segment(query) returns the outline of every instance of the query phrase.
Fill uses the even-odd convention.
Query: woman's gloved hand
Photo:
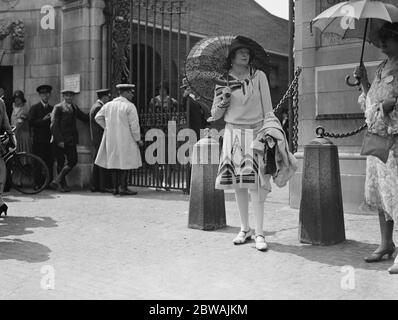
[[[225,87],[222,92],[223,104],[229,104],[231,99],[231,96],[232,92],[230,87]]]
[[[369,83],[366,67],[365,68],[364,64],[361,64],[355,68],[353,73],[354,77],[358,79],[362,85],[368,85]]]
[[[354,76],[362,87],[362,91],[366,96],[371,86],[370,82],[369,81],[366,68],[362,62],[358,67],[356,67],[353,73]]]

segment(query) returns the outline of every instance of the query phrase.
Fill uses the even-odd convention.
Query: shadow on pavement
[[[348,240],[343,243],[331,246],[315,246],[303,244],[289,245],[273,242],[268,242],[271,251],[294,254],[308,260],[334,266],[342,266],[349,265],[355,268],[369,270],[386,271],[393,264],[393,260],[384,260],[378,263],[368,263],[364,262],[363,258],[374,252],[378,245],[372,244],[351,240]]]
[[[54,199],[58,197],[59,195],[57,192],[53,191],[45,190],[37,194],[24,194],[14,190],[13,191],[5,193],[3,197],[6,203],[7,202],[15,202],[22,201],[18,199],[33,199],[31,200],[40,199]]]
[[[41,244],[34,242],[26,241],[18,239],[4,239],[0,241],[0,260],[13,260],[24,261],[32,263],[43,262],[49,260],[49,254],[51,251],[49,248]]]
[[[0,237],[17,236],[34,233],[32,232],[34,231],[26,229],[37,228],[50,228],[57,227],[56,221],[49,217],[22,217],[18,216],[14,217],[10,216],[4,217],[3,215],[0,221]]]
[[[30,262],[42,262],[48,260],[51,250],[47,247],[39,243],[27,241],[19,239],[11,239],[5,237],[14,236],[19,236],[35,232],[27,229],[38,228],[50,228],[57,227],[56,221],[49,217],[11,217],[7,216],[0,219],[0,260],[6,260],[11,259]]]
[[[21,200],[13,198],[10,198],[6,196],[4,197],[3,195],[3,199],[5,203],[20,202],[21,202]]]

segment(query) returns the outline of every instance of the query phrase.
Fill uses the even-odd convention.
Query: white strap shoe
[[[250,230],[246,231],[241,230],[237,236],[233,239],[233,243],[236,245],[243,244],[247,242],[247,240],[251,238],[253,234],[253,230],[249,229]]]
[[[267,243],[265,241],[265,237],[262,235],[256,235],[255,238],[256,245],[255,245],[257,250],[262,251],[267,251],[268,247]]]

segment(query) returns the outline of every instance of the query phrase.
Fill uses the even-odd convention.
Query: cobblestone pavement
[[[159,192],[149,189],[141,189],[136,197],[120,197],[82,192],[59,195],[53,192],[45,192],[34,197],[13,193],[6,196],[9,207],[9,216],[0,218],[0,299],[240,299],[396,299],[398,290],[398,276],[390,276],[386,270],[392,264],[392,260],[374,264],[363,263],[363,257],[374,250],[379,240],[377,217],[373,215],[345,214],[347,242],[327,247],[317,247],[300,244],[298,240],[298,211],[287,206],[287,189],[279,190],[266,203],[266,237],[271,249],[265,253],[255,250],[253,242],[240,246],[234,246],[231,241],[239,229],[238,213],[231,193],[227,195],[227,228],[212,232],[196,230],[187,228],[189,197],[179,192]],[[343,289],[341,283],[348,273],[341,268],[347,265],[352,266],[354,271],[355,288],[351,290]],[[46,291],[46,279],[51,279],[54,274],[54,287]]]

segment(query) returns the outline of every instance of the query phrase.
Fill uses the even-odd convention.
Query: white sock
[[[250,227],[249,226],[249,213],[248,215],[249,207],[249,200],[248,189],[235,189],[235,194],[238,207],[240,216],[241,224],[241,230],[248,231]]]
[[[251,199],[253,211],[255,218],[256,225],[255,226],[255,234],[258,235],[264,235],[263,227],[264,221],[264,200],[263,202],[261,198],[260,200],[259,192],[256,190],[251,190]]]

